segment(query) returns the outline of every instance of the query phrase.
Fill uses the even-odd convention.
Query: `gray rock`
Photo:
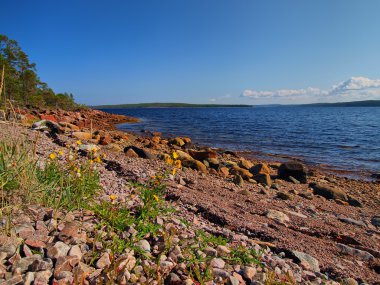
[[[27,272],[24,277],[24,285],[29,285],[33,283],[34,282],[35,274],[34,272]]]
[[[345,223],[346,223],[359,226],[366,227],[366,224],[362,221],[358,221],[350,218],[346,218],[342,217],[343,218],[339,218],[339,220]]]
[[[34,285],[41,285],[48,284],[49,282],[50,277],[52,276],[52,272],[49,270],[45,270],[47,271],[40,271],[35,273]]]
[[[151,248],[149,242],[146,240],[140,240],[137,244],[137,246],[141,249],[146,252],[151,252]]]
[[[278,174],[279,178],[289,180],[291,176],[302,183],[307,183],[307,171],[305,167],[305,166],[298,162],[288,162],[280,165],[278,172]]]
[[[288,179],[295,184],[300,184],[300,181],[293,177],[294,176],[289,176]]]
[[[229,277],[230,276],[228,272],[222,269],[218,268],[213,268],[212,271],[214,276],[223,278],[224,279]]]
[[[228,280],[228,284],[231,285],[239,285],[240,282],[239,281],[236,277],[232,276],[230,276]]]
[[[267,211],[266,216],[267,217],[278,222],[283,223],[290,222],[290,221],[289,217],[285,214],[279,211],[270,209],[270,210]]]
[[[213,258],[210,263],[210,266],[214,268],[218,268],[223,269],[225,265],[225,261],[223,259],[219,258]]]
[[[6,257],[6,258],[10,258],[12,256],[16,253],[17,247],[15,245],[11,244],[7,244],[0,247],[0,252],[5,253]]]
[[[375,257],[371,254],[365,251],[353,248],[343,244],[338,243],[337,246],[340,250],[342,254],[350,255],[358,258],[365,261],[371,261],[375,260]]]
[[[83,254],[79,246],[77,245],[73,245],[75,246],[72,246],[68,254],[70,256],[74,256],[78,257],[79,261],[82,258]]]
[[[319,263],[319,261],[313,257],[305,253],[297,251],[293,251],[294,256],[302,263],[307,263],[314,272],[320,272]]]
[[[14,276],[3,282],[0,281],[1,283],[1,285],[19,285],[24,284],[23,279],[21,275],[14,275]]]
[[[110,257],[108,253],[104,253],[96,263],[96,268],[101,269],[105,268],[105,267],[110,265],[111,263]]]
[[[56,259],[59,257],[67,256],[68,253],[70,249],[70,246],[62,242],[58,241],[53,246],[49,247],[47,251],[47,255],[49,258]]]
[[[34,261],[42,259],[40,255],[34,255],[34,256],[22,258],[14,263],[14,264],[12,268],[13,272],[16,268],[20,268],[21,272],[23,273],[27,271],[28,271],[29,267],[30,266],[32,265]]]
[[[379,227],[380,227],[380,216],[374,216],[371,220],[371,222],[374,226]]]
[[[323,185],[314,183],[312,183],[311,182],[310,187],[312,187],[315,195],[319,195],[324,197],[327,199],[337,200],[338,199],[343,201],[347,201],[348,199],[347,195],[346,194],[343,190],[336,188],[332,188],[328,186]]]
[[[29,267],[28,270],[29,270],[33,272],[40,271],[51,270],[53,267],[53,263],[51,259],[50,258],[46,258],[42,260],[40,259],[35,260]]]
[[[257,272],[256,268],[248,266],[245,266],[243,270],[243,276],[244,278],[249,280],[252,281]]]

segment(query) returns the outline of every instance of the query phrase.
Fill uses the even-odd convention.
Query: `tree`
[[[0,34],[0,67],[4,67],[4,80],[6,84],[8,98],[16,102],[22,106],[27,106],[37,107],[44,106],[70,109],[77,108],[72,94],[65,93],[56,95],[52,89],[48,87],[48,85],[40,80],[36,72],[36,65],[30,62],[27,54],[23,51],[15,40],[11,40],[6,36]]]

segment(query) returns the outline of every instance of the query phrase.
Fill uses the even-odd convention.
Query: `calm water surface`
[[[301,159],[310,164],[326,164],[338,169],[352,171],[363,171],[380,172],[380,108],[374,107],[258,107],[256,108],[144,108],[110,109],[104,110],[109,112],[128,115],[140,118],[142,123],[134,124],[125,124],[118,126],[123,130],[139,132],[143,129],[161,132],[166,135],[190,136],[195,143],[234,150],[249,151],[265,154],[272,154],[296,157]]]

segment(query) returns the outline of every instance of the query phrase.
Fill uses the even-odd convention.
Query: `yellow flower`
[[[59,150],[58,153],[60,156],[64,156],[62,155],[64,154],[62,150]]]
[[[174,151],[173,151],[172,155],[174,159],[177,159],[179,157],[177,153]]]
[[[153,195],[154,200],[156,201],[160,200],[159,199],[157,195]]]
[[[101,163],[101,160],[99,156],[97,156],[94,160],[95,162],[100,163]]]
[[[53,153],[52,152],[49,156],[50,159],[54,160],[56,157],[57,156]]]
[[[103,156],[102,157],[105,159],[107,157],[105,153],[101,155]]]
[[[110,195],[109,197],[112,201],[116,199],[117,198],[116,195]]]
[[[81,140],[80,140],[76,141],[77,146],[78,145],[81,145],[82,144]]]
[[[180,160],[176,160],[175,162],[175,166],[178,168],[181,168],[182,167],[181,162]]]
[[[170,165],[174,164],[173,163],[173,159],[171,157],[167,157],[166,162]]]
[[[172,173],[172,175],[175,175],[177,171],[177,168],[173,168]]]

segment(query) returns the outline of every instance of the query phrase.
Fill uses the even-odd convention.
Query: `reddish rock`
[[[212,158],[217,158],[218,154],[214,151],[213,150],[199,151],[189,150],[189,154],[195,159],[201,161],[206,160]]]
[[[53,115],[49,115],[41,114],[40,117],[41,120],[45,120],[52,121],[56,123],[58,122],[55,116]]]
[[[112,139],[111,138],[108,134],[104,134],[106,135],[100,137],[99,142],[99,144],[103,145],[107,145],[110,144]]]
[[[60,256],[62,257],[58,257],[56,262],[55,267],[54,276],[57,277],[60,273],[64,271],[68,271],[71,272],[74,267],[79,263],[79,258],[76,256]]]
[[[25,241],[25,245],[26,244],[31,247],[36,248],[46,248],[46,243],[45,243],[42,241],[35,239],[28,239]]]

